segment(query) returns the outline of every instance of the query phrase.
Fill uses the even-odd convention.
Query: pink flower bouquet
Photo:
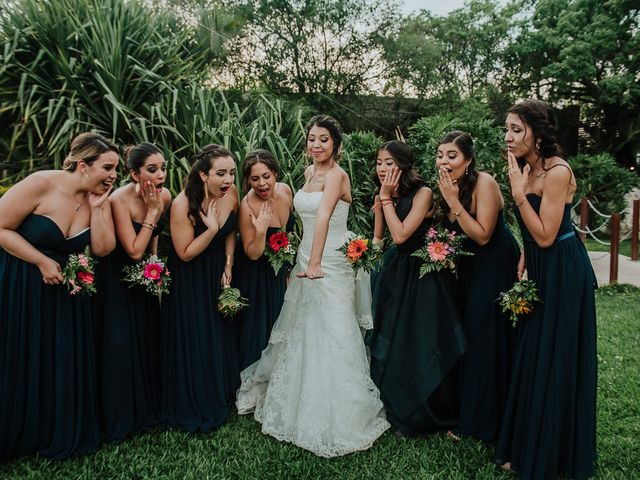
[[[83,294],[90,295],[96,293],[94,268],[96,262],[91,256],[87,247],[84,254],[74,254],[70,255],[66,264],[62,272],[63,282],[67,287],[71,295]]]
[[[462,250],[462,243],[466,236],[447,229],[440,226],[435,227],[431,226],[426,235],[426,245],[411,254],[423,260],[419,273],[419,279],[429,272],[447,269],[455,271],[455,262],[459,256],[466,256],[474,254]]]
[[[123,281],[131,283],[131,286],[138,285],[144,286],[148,292],[160,298],[163,293],[169,293],[169,287],[171,282],[171,278],[169,270],[166,266],[166,259],[158,257],[152,254],[133,265],[124,265],[123,270],[124,277]]]

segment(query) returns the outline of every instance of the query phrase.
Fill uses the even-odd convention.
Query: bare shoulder
[[[162,188],[161,197],[162,199],[165,204],[166,205],[171,202],[172,198],[172,196],[170,190],[164,187]]]
[[[188,200],[184,192],[180,192],[172,202],[172,212],[181,212],[186,213],[189,207]]]
[[[544,169],[545,171],[545,176],[548,179],[552,179],[555,181],[560,181],[569,180],[573,177],[573,172],[570,166],[567,161],[559,157],[555,156],[547,159]]]
[[[66,172],[57,170],[42,170],[44,171],[33,172],[16,185],[21,185],[27,188],[46,188],[58,185],[65,179],[64,175],[70,175]]]
[[[310,165],[306,167],[304,171],[304,176],[307,181],[311,176],[313,173],[313,169],[314,169],[313,165]]]
[[[291,198],[293,195],[292,191],[289,185],[283,182],[278,182],[277,185],[277,190],[284,195],[285,195]]]
[[[414,198],[421,198],[428,199],[432,198],[433,194],[432,190],[428,187],[427,186],[423,186],[421,187],[420,187],[416,194]]]
[[[477,179],[476,188],[496,190],[495,189],[499,188],[499,187],[497,182],[493,176],[486,172],[479,172]]]

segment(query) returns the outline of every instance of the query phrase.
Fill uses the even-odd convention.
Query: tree
[[[468,0],[463,8],[454,10],[446,17],[434,16],[425,11],[405,19],[385,44],[385,58],[392,64],[396,78],[407,80],[413,85],[418,96],[445,99],[450,103],[464,97],[479,98],[486,97],[488,88],[495,88],[504,75],[503,53],[509,44],[509,35],[515,24],[515,14],[520,10],[521,2],[513,2],[502,8],[493,0]]]
[[[386,68],[384,62],[380,62],[379,39],[384,37],[398,17],[394,4],[380,0],[264,0],[259,2],[248,2],[241,5],[247,21],[244,38],[236,44],[228,64],[229,70],[237,81],[263,86],[274,93],[317,93],[338,95],[363,93],[383,79]]]
[[[633,164],[635,153],[640,151],[640,11],[636,0],[543,0],[535,3],[531,21],[522,25],[522,29],[508,54],[514,89],[525,95],[533,94],[554,103],[580,105],[582,110],[582,126],[589,135],[588,149],[594,151],[610,151],[626,164]]]

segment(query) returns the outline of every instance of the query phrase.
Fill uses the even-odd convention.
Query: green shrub
[[[618,165],[614,157],[607,153],[592,155],[580,154],[570,158],[569,162],[576,178],[577,190],[574,198],[576,202],[585,197],[589,198],[596,208],[604,214],[610,214],[615,212],[622,213],[626,207],[624,196],[634,188],[640,186],[640,180],[636,174]],[[590,212],[590,219],[589,223],[592,228],[602,224],[603,219]]]
[[[369,237],[373,236],[373,216],[371,209],[373,202],[375,187],[372,177],[375,171],[375,161],[378,149],[383,142],[381,138],[370,132],[355,132],[344,136],[344,154],[340,163],[349,175],[350,179],[353,199],[349,217],[349,228],[354,232]]]

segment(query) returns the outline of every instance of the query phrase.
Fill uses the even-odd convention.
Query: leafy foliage
[[[233,46],[228,68],[238,82],[255,86],[259,83],[275,93],[297,92],[315,92],[338,95],[364,92],[384,74],[384,64],[380,63],[377,47],[396,19],[395,4],[379,0],[264,0],[259,2],[241,2],[239,11],[244,12],[246,23],[244,39]]]
[[[113,138],[131,142],[132,123],[139,117],[145,118],[150,105],[184,80],[201,78],[206,70],[206,47],[195,41],[191,31],[164,10],[154,10],[138,1],[108,0],[19,0],[11,5],[0,19],[0,37],[5,45],[0,57],[0,120],[9,130],[0,137],[0,144],[8,162],[23,162],[28,170],[51,165],[58,167],[66,154],[70,139],[81,131],[96,129]]]
[[[373,176],[375,172],[375,161],[378,149],[384,141],[371,132],[355,132],[344,136],[343,144],[344,152],[340,163],[350,177],[353,202],[350,209],[349,220],[349,228],[357,234],[367,237],[372,237],[373,227],[373,215],[371,210],[374,200],[374,194],[376,187],[373,181]]]
[[[640,67],[640,13],[636,0],[581,1],[575,0],[549,0],[535,2],[531,19],[521,23],[521,32],[509,48],[507,58],[513,69],[510,79],[516,89],[524,93],[532,92],[553,102],[573,103],[583,106],[582,119],[584,128],[591,138],[589,147],[618,154],[626,150],[628,155],[640,148],[640,85],[637,80]]]
[[[635,173],[619,166],[610,154],[605,153],[594,155],[578,155],[568,159],[576,177],[577,189],[575,196],[576,200],[586,197],[590,199],[598,209],[604,213],[623,212],[626,207],[624,196],[634,188],[640,186],[640,180]],[[591,218],[591,226],[601,223]]]

